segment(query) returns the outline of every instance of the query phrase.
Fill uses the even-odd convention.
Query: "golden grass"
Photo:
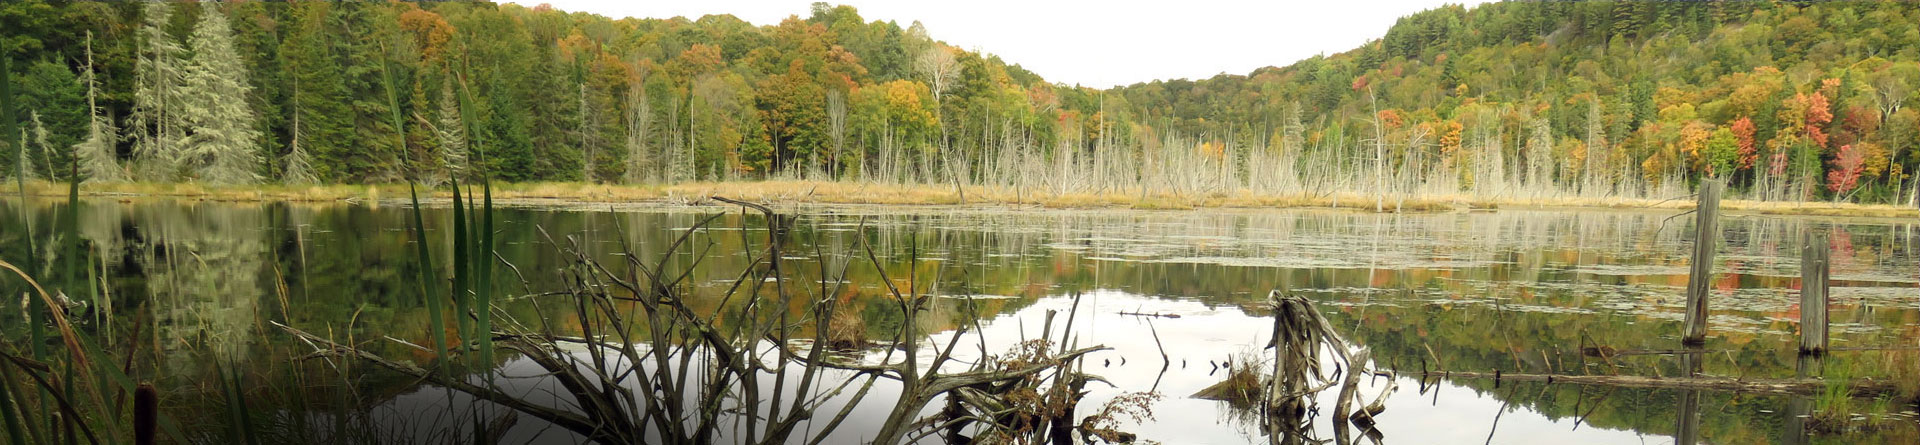
[[[1235,354],[1229,358],[1227,373],[1222,381],[1196,392],[1192,397],[1201,399],[1223,401],[1237,407],[1250,407],[1262,401],[1265,395],[1267,377],[1256,366],[1261,362],[1256,354]]]
[[[866,324],[860,314],[851,308],[841,308],[833,313],[829,319],[826,338],[830,349],[841,351],[855,350],[865,348],[869,343],[866,334]]]
[[[667,185],[612,185],[571,182],[496,184],[495,199],[601,203],[701,203],[711,196],[775,203],[905,205],[992,205],[1074,209],[1109,208],[1149,210],[1185,210],[1215,208],[1286,208],[1319,207],[1374,211],[1377,198],[1363,193],[1336,193],[1320,195],[1266,195],[1243,192],[1196,194],[1122,192],[1057,194],[1036,189],[975,186],[881,184],[877,183],[773,180],[730,182],[698,182]],[[382,198],[405,199],[406,184],[292,186],[268,185],[226,187],[186,183],[83,183],[83,194],[91,196],[164,197],[214,201],[378,202]],[[1572,197],[1491,197],[1458,194],[1452,195],[1425,195],[1384,199],[1382,211],[1418,212],[1545,208],[1604,208],[1684,210],[1694,207],[1690,199],[1655,200],[1651,199]],[[1904,206],[1819,202],[1775,202],[1724,200],[1723,210],[1738,213],[1885,218],[1920,218],[1920,210]],[[36,195],[65,196],[65,184],[30,181],[28,190]],[[446,198],[451,194],[445,188],[421,191],[424,198]]]

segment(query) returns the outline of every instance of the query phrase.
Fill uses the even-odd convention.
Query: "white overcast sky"
[[[995,54],[1053,81],[1101,88],[1159,79],[1210,77],[1220,73],[1245,74],[1263,66],[1283,66],[1305,58],[1349,50],[1383,35],[1399,17],[1451,3],[1479,4],[1482,0],[1184,0],[1162,1],[1118,0],[845,0],[828,3],[854,5],[865,20],[893,20],[904,28],[917,19],[925,25],[932,37],[966,49]],[[528,6],[546,2],[561,10],[590,12],[613,17],[698,17],[710,14],[731,14],[756,25],[776,24],[790,15],[808,16],[812,0],[511,0]]]

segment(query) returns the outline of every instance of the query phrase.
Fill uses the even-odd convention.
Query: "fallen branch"
[[[318,356],[355,357],[388,369],[471,395],[478,398],[501,404],[575,431],[593,431],[596,424],[583,416],[527,402],[492,389],[467,383],[464,378],[451,378],[408,363],[397,362],[350,346],[340,344],[327,339],[275,321],[269,323],[294,336],[324,347],[313,354]]]
[[[1458,379],[1491,379],[1505,381],[1540,382],[1636,388],[1669,389],[1691,389],[1750,393],[1815,395],[1824,391],[1834,382],[1820,379],[1745,379],[1714,377],[1657,377],[1635,376],[1523,374],[1468,372],[1449,372],[1435,371],[1423,373],[1423,377]],[[1875,396],[1899,392],[1898,382],[1888,380],[1859,379],[1843,382],[1853,396]]]
[[[1725,352],[1730,350],[1698,349],[1633,349],[1617,350],[1610,347],[1603,346],[1599,347],[1587,347],[1582,349],[1582,353],[1591,357],[1613,357],[1643,355],[1674,355]],[[1920,350],[1920,347],[1887,346],[1885,347],[1840,347],[1828,348],[1827,352],[1855,352]]]

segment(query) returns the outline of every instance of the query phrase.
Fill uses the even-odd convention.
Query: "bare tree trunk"
[[[1372,120],[1375,136],[1373,141],[1375,149],[1374,166],[1376,205],[1375,212],[1383,211],[1385,188],[1384,162],[1385,158],[1385,134],[1380,119],[1377,98],[1373,90],[1369,85],[1368,94],[1373,113]]]
[[[645,180],[648,159],[647,158],[648,150],[646,142],[650,132],[651,106],[639,82],[635,82],[629,86],[627,97],[626,140],[627,155],[623,180],[629,183],[637,183]]]
[[[845,145],[846,133],[846,104],[845,93],[838,90],[828,91],[827,99],[830,134],[834,144],[831,151],[825,168],[828,178],[837,180],[840,176],[840,157]]]

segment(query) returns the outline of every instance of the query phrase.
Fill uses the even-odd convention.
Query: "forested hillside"
[[[1404,18],[1379,40],[1350,51],[1241,75],[1150,82],[1106,90],[1056,84],[996,57],[947,46],[920,26],[864,20],[850,7],[821,4],[777,24],[749,24],[731,16],[620,20],[547,8],[460,2],[121,3],[17,1],[0,4],[0,52],[8,63],[0,113],[3,175],[98,181],[289,183],[437,182],[482,174],[499,180],[652,183],[780,177],[993,186],[1057,193],[1322,195],[1340,192],[1387,198],[1422,195],[1673,197],[1704,178],[1722,178],[1752,199],[1905,202],[1915,199],[1920,136],[1920,5],[1907,2],[1512,2],[1431,10]],[[1259,52],[1263,42],[1223,42]]]

